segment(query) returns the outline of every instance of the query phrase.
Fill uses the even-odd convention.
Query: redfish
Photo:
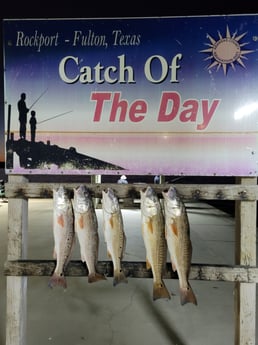
[[[142,232],[146,253],[146,268],[152,270],[153,278],[153,300],[164,298],[170,299],[170,294],[168,291],[162,278],[166,263],[167,250],[167,246],[165,238],[164,219],[159,199],[152,187],[148,186],[145,191],[141,190],[140,192],[141,200],[141,218]]]
[[[171,259],[173,271],[177,271],[178,277],[179,279],[180,295],[181,304],[192,303],[197,305],[196,297],[188,281],[191,266],[192,250],[192,245],[190,237],[190,229],[189,222],[185,206],[178,193],[175,187],[171,186],[167,192],[162,192],[164,200],[165,224],[165,229],[166,239]]]
[[[90,283],[95,282],[106,279],[104,275],[100,274],[96,271],[96,267],[98,260],[99,239],[98,230],[98,222],[93,202],[91,196],[89,192],[84,185],[80,185],[78,188],[74,188],[73,211],[74,209],[74,222],[75,230],[80,246],[81,260],[86,263],[88,270],[88,282]]]
[[[102,191],[102,198],[103,220],[103,226],[104,236],[107,247],[108,257],[112,259],[113,265],[114,274],[113,285],[115,286],[121,282],[128,283],[127,279],[121,265],[125,249],[126,243],[126,238],[124,230],[123,218],[118,199],[112,189],[108,187],[107,191]]]
[[[54,245],[54,257],[56,260],[56,265],[55,270],[52,276],[49,281],[49,287],[60,286],[66,288],[67,286],[66,280],[64,275],[64,271],[70,259],[75,239],[73,210],[72,207],[71,199],[69,198],[67,190],[61,185],[58,189],[53,189],[53,223]]]

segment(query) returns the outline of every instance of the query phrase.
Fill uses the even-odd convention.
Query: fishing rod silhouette
[[[38,124],[40,124],[53,119],[67,114],[72,112],[72,110],[62,113],[56,115],[46,119],[38,122]]]
[[[29,110],[31,110],[34,105],[41,99],[39,98],[42,98],[44,94],[48,91],[48,87],[45,91],[40,94],[40,95],[33,103],[30,107]]]
[[[40,124],[53,119],[58,117],[63,116],[67,114],[72,112],[72,110],[68,111],[67,111],[63,113],[58,114],[44,120],[37,122],[37,124]],[[40,95],[32,104],[29,109],[30,111],[34,105],[39,101],[48,90],[48,88],[44,90]]]

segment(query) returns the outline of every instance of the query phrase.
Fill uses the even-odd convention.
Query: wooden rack
[[[190,279],[203,280],[215,280],[235,282],[235,345],[255,345],[256,331],[256,284],[258,280],[258,269],[256,265],[256,211],[258,196],[257,177],[251,177],[236,178],[236,184],[177,184],[176,187],[182,198],[188,201],[215,200],[229,200],[236,201],[235,266],[192,264]],[[7,260],[5,264],[5,274],[7,278],[7,304],[6,327],[6,345],[26,345],[27,291],[27,276],[51,276],[55,267],[55,260],[27,260],[28,207],[28,198],[52,198],[52,189],[64,184],[67,189],[77,187],[79,183],[31,183],[25,176],[17,175],[10,175],[5,188],[8,199],[8,245]],[[90,183],[85,185],[91,191],[93,198],[101,198],[102,190],[111,186],[120,199],[139,199],[140,190],[144,188],[146,184],[130,184],[126,185]],[[144,262],[123,262],[123,267],[129,276],[135,278],[152,278],[151,272],[146,270]],[[79,261],[71,261],[67,268],[66,276],[84,276],[88,274],[86,267]],[[98,261],[98,270],[108,276],[113,276],[111,261]],[[162,196],[161,192],[169,188],[168,184],[152,185],[158,195]],[[172,270],[168,264],[165,278],[177,279],[177,275]]]

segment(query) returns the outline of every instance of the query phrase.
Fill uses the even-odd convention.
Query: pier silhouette
[[[14,154],[17,154],[19,158],[20,167],[26,169],[48,169],[54,165],[61,169],[74,170],[72,169],[87,170],[124,170],[124,168],[102,160],[86,155],[77,152],[76,148],[72,147],[67,149],[51,143],[49,140],[45,143],[41,141],[37,142],[29,141],[25,139],[21,139],[15,140],[14,135],[10,130],[11,114],[11,107],[9,104],[8,109],[7,138],[6,145],[6,169],[14,169]]]

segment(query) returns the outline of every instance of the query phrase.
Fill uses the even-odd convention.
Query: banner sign
[[[165,175],[258,176],[258,15],[230,15],[222,16],[86,19],[4,19],[5,134],[6,142],[6,174],[90,174]]]

